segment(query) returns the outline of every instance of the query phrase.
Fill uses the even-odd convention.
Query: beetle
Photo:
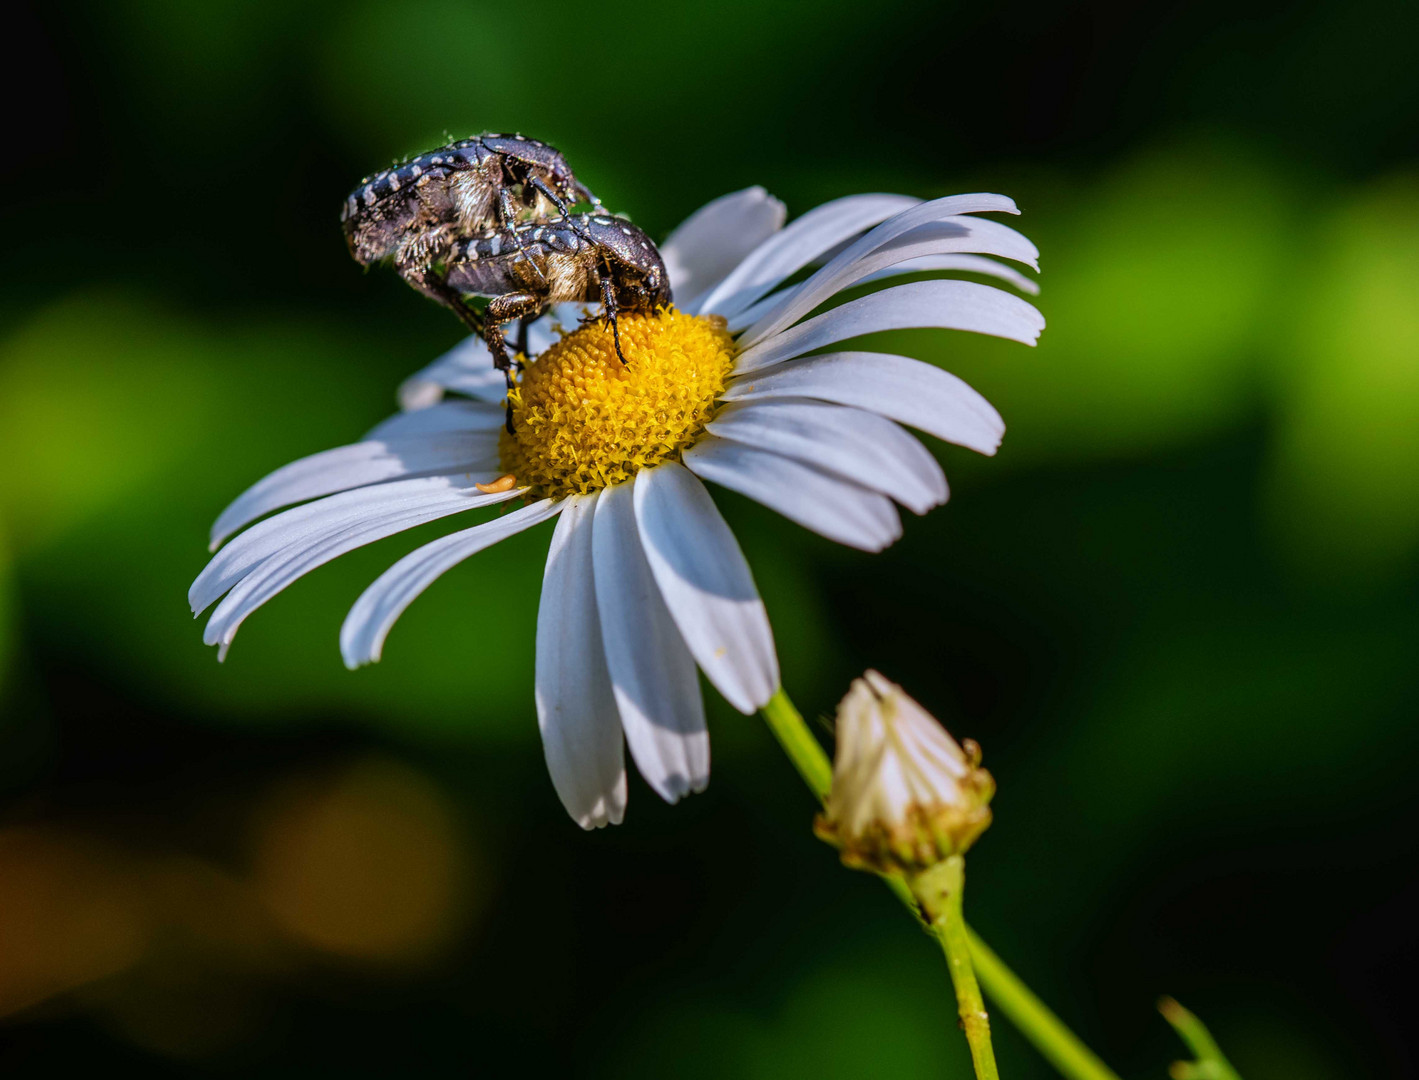
[[[601,301],[604,318],[611,324],[618,358],[625,364],[616,317],[623,311],[649,311],[672,303],[672,291],[661,255],[647,234],[628,221],[602,213],[586,213],[546,222],[530,221],[457,243],[446,267],[447,285],[461,296],[490,297],[482,316],[482,333],[498,369],[506,374],[511,386],[511,362],[504,339],[503,326],[516,318],[528,323],[553,303]]]
[[[442,265],[459,241],[479,234],[511,229],[522,221],[547,219],[554,210],[566,219],[571,206],[586,202],[599,211],[601,203],[575,176],[560,152],[546,143],[519,135],[485,133],[423,153],[364,179],[345,201],[340,219],[351,254],[362,266],[390,258],[400,276],[421,293],[453,309],[475,332],[479,328],[443,278]]]

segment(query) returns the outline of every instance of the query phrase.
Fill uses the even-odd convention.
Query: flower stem
[[[929,924],[944,949],[957,999],[961,1024],[967,1039],[978,1080],[999,1080],[991,1042],[988,1016],[974,972],[962,910],[964,882],[964,858],[958,854],[913,877],[910,882],[911,890],[929,920]]]
[[[803,778],[820,802],[825,800],[831,787],[832,767],[830,760],[781,686],[761,710],[773,733]]]
[[[980,980],[992,999],[1045,1058],[1068,1080],[1119,1080],[1116,1074],[1109,1069],[1006,967],[974,932],[962,922],[961,927]],[[828,757],[781,686],[761,711],[775,736],[817,799],[822,803],[831,787],[832,767]],[[918,901],[909,885],[898,876],[884,876],[883,880],[905,906],[920,918]],[[950,958],[951,948],[935,925],[927,925]]]

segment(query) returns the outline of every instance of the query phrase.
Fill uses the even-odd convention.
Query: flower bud
[[[959,746],[936,720],[897,685],[871,669],[854,682],[838,708],[836,722],[837,748],[832,787],[815,826],[818,835],[839,847],[846,865],[885,872],[918,873],[966,850],[991,822],[988,803],[995,790],[992,776],[979,766],[981,750],[971,739]]]

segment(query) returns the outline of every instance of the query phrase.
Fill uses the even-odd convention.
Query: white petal
[[[413,411],[397,413],[378,424],[365,435],[365,441],[414,435],[424,435],[447,431],[499,431],[504,424],[505,414],[502,407],[476,401],[454,400],[419,408]]]
[[[779,672],[771,628],[748,566],[734,536],[701,482],[682,466],[668,462],[639,473],[634,481],[635,509],[644,551],[662,596],[689,649],[708,678],[738,711],[749,714],[764,705],[779,687]]]
[[[800,461],[891,497],[920,515],[948,500],[948,488],[940,465],[919,441],[890,420],[874,413],[824,402],[783,400],[726,406],[706,428],[715,435]]]
[[[1011,258],[1037,268],[1038,249],[1016,230],[989,220],[960,216],[964,210],[1014,209],[1014,203],[1003,196],[950,196],[912,207],[888,219],[844,249],[800,285],[784,305],[763,317],[741,337],[741,347],[750,347],[789,326],[845,288],[882,269],[918,256],[968,252]]]
[[[828,539],[867,551],[881,551],[901,535],[901,524],[896,509],[888,498],[794,460],[727,440],[712,437],[703,439],[683,454],[684,465],[699,476],[745,495]]]
[[[622,726],[608,672],[595,593],[592,548],[596,494],[566,499],[550,546],[539,605],[536,646],[536,704],[546,760],[555,790],[570,815],[585,829],[622,821],[627,798]]]
[[[496,434],[447,431],[434,434],[368,441],[335,448],[290,463],[265,477],[233,501],[221,514],[211,530],[211,550],[235,531],[273,510],[299,502],[366,485],[402,478],[439,473],[486,472],[498,468],[498,447]]]
[[[721,398],[727,401],[765,401],[780,398],[814,398],[867,409],[949,441],[990,455],[996,452],[1005,426],[997,411],[963,380],[927,363],[905,357],[867,352],[841,352],[798,358],[767,371],[732,380]]]
[[[896,237],[887,243],[870,249],[865,242],[862,250],[878,251],[887,249],[898,255],[914,256],[918,254],[958,252],[997,256],[1021,263],[1039,273],[1039,251],[1035,244],[1013,227],[997,221],[972,215],[953,215],[931,220]],[[963,226],[967,230],[963,236],[956,229]]]
[[[398,398],[402,408],[407,411],[422,409],[438,402],[445,391],[460,393],[479,400],[492,403],[502,402],[507,394],[505,376],[493,367],[492,356],[482,338],[473,334],[404,381],[398,389]]]
[[[597,499],[592,540],[596,598],[610,677],[630,752],[647,783],[667,801],[673,802],[689,792],[703,790],[709,777],[709,744],[695,664],[665,604],[642,549],[634,509],[633,481],[602,490]]]
[[[950,204],[937,199],[933,205],[942,206],[934,218],[939,222],[966,223],[972,222],[986,228],[973,230],[978,237],[990,235],[986,230],[1004,230],[1009,237],[1008,248],[999,254],[1024,263],[1038,272],[1038,250],[1033,243],[1017,231],[994,220],[975,217],[982,209],[978,203],[970,211],[962,210],[957,202],[960,196],[949,196]],[[993,204],[987,208],[992,212],[1005,212],[1018,215],[1019,211],[1008,197],[997,195],[966,196],[971,200],[981,199]],[[892,242],[914,243],[923,235],[940,234],[943,228],[936,224],[927,224]],[[818,265],[825,265],[859,242],[861,237],[847,240],[820,256]],[[991,247],[1000,241],[992,241]]]
[[[786,216],[784,204],[756,186],[722,196],[701,207],[672,232],[659,249],[667,270],[674,293],[683,305],[692,301],[722,280],[757,245],[782,227]]]
[[[1027,302],[996,288],[971,282],[948,280],[931,280],[895,286],[858,299],[828,311],[769,338],[739,354],[734,370],[735,375],[756,371],[844,339],[882,331],[909,328],[936,327],[985,333],[1034,345],[1044,325],[1043,317]]]
[[[997,278],[1030,295],[1038,295],[1040,290],[1038,284],[1013,268],[986,257],[969,254],[946,254],[911,258],[873,272],[850,284],[859,285],[906,274],[945,271],[969,272]],[[738,334],[773,313],[797,295],[805,282],[776,291],[765,297],[749,308],[727,321],[730,333]]]
[[[228,552],[238,552],[247,536],[269,524],[276,526],[276,535],[292,537],[280,548],[234,577],[233,566],[219,567],[206,583],[207,570],[194,586],[209,591],[230,585],[230,590],[213,612],[204,633],[204,642],[221,646],[222,657],[246,617],[302,576],[342,554],[394,534],[443,517],[519,497],[525,488],[494,494],[433,492],[417,497],[392,497],[383,505],[352,515],[342,506],[327,506],[355,496],[421,483],[415,479],[341,493],[261,522],[214,557],[208,569],[213,570]],[[321,508],[322,516],[293,525],[281,521],[288,515],[298,515],[308,507]],[[242,552],[235,562],[239,565],[247,562],[251,551]],[[267,546],[272,538],[264,536],[257,548]]]
[[[1031,295],[1038,295],[1041,289],[1035,281],[1011,267],[986,257],[972,254],[943,254],[912,258],[869,274],[854,284],[862,284],[904,274],[940,271],[954,271],[975,273],[1003,280],[1018,289]]]
[[[842,198],[816,207],[764,241],[696,305],[695,313],[731,316],[751,304],[781,281],[846,239],[921,201],[907,196],[884,194],[870,194]]]
[[[561,502],[545,499],[484,523],[440,538],[422,546],[396,562],[363,592],[347,615],[340,632],[341,651],[347,667],[352,668],[380,660],[384,642],[392,626],[412,602],[438,577],[471,555],[556,515],[561,508]]]
[[[462,509],[477,492],[472,485],[478,480],[493,480],[494,476],[476,477],[437,476],[397,481],[348,491],[290,509],[249,528],[213,557],[189,589],[189,600],[195,614],[201,611],[267,559],[292,546],[302,544],[333,527],[346,527],[393,509],[451,506]]]

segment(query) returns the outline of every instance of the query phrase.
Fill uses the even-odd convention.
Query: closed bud
[[[989,801],[994,792],[994,778],[980,766],[980,748],[971,740],[960,746],[932,716],[898,686],[871,669],[854,682],[838,708],[836,720],[837,747],[832,786],[816,828],[818,835],[839,847],[846,865],[884,872],[916,874],[964,852],[990,823]]]

